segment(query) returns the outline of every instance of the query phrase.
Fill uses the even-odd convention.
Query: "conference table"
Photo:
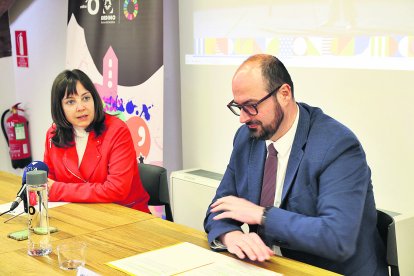
[[[0,217],[0,275],[76,275],[76,271],[64,271],[59,268],[56,246],[63,242],[72,241],[83,241],[87,243],[86,269],[102,275],[126,275],[125,273],[109,266],[106,263],[142,253],[162,248],[182,242],[188,242],[204,248],[209,248],[206,235],[204,232],[182,225],[170,222],[146,213],[140,212],[126,207],[111,203],[70,203],[49,209],[50,225],[58,228],[58,232],[51,234],[52,246],[52,253],[47,256],[39,257],[32,257],[27,254],[27,241],[17,241],[7,237],[8,233],[25,229],[27,225],[26,213],[4,223],[11,216],[7,214]],[[243,261],[251,264],[286,275],[338,275],[338,274],[280,256],[275,256],[263,263],[248,261]],[[10,173],[0,171],[0,204],[8,203],[14,200],[21,184],[21,177]],[[231,254],[226,252],[216,254],[223,254],[236,258]]]

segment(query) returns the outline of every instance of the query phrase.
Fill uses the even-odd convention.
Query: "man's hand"
[[[229,252],[234,254],[241,259],[244,259],[246,255],[250,260],[254,261],[258,261],[262,262],[269,259],[273,255],[273,251],[268,247],[256,233],[244,233],[240,231],[233,231],[222,235],[220,238],[222,243],[226,246]]]
[[[213,213],[222,211],[223,213],[217,215],[212,219],[216,220],[228,218],[249,224],[260,224],[264,209],[264,207],[259,206],[245,199],[232,196],[228,196],[216,200],[211,206],[211,212]]]

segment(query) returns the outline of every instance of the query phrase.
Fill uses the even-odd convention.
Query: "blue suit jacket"
[[[288,163],[283,189],[281,206],[270,210],[267,215],[266,223],[260,230],[261,235],[267,244],[280,246],[284,256],[346,275],[388,275],[386,266],[384,246],[376,228],[376,210],[371,181],[371,173],[366,161],[365,154],[357,138],[349,129],[325,114],[319,109],[300,103],[299,108],[300,116]],[[265,141],[251,138],[247,126],[241,126],[235,136],[230,161],[213,201],[218,198],[230,195],[244,198],[254,203],[259,204],[266,151]],[[238,221],[227,219],[216,221],[212,219],[215,215],[208,211],[204,224],[210,243],[224,233],[241,229]]]

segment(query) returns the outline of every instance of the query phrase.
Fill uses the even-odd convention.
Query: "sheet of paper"
[[[175,245],[152,251],[136,255],[122,259],[107,263],[108,265],[131,275],[146,275],[150,276],[169,275],[184,275],[188,276],[209,275],[244,275],[248,276],[255,275],[282,275],[259,267],[257,267],[244,262],[203,248],[190,243],[184,242]]]
[[[216,275],[241,276],[271,276],[277,275],[283,276],[281,274],[268,270],[249,264],[239,260],[224,256],[224,257],[228,258],[227,260],[217,261],[211,264],[202,267],[178,274],[178,275],[189,276]]]
[[[99,274],[93,271],[82,266],[81,266],[79,267],[78,267],[77,271],[76,276],[101,276],[101,274]]]
[[[23,212],[24,212],[23,202],[21,202],[16,209],[6,214],[15,215],[17,215],[22,213]],[[2,213],[7,211],[10,209],[12,202],[8,203],[2,204],[0,206],[0,213]],[[48,209],[63,205],[67,204],[67,202],[49,202],[48,205]]]

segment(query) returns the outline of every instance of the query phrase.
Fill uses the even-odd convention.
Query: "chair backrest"
[[[386,248],[387,263],[390,268],[391,276],[399,276],[398,261],[397,248],[395,228],[395,222],[392,216],[381,210],[377,210],[377,228]]]
[[[153,206],[157,206],[164,205],[165,207],[166,219],[170,221],[174,221],[173,220],[170,203],[169,194],[167,175],[167,170],[162,167],[150,164],[138,163],[138,166],[141,180],[144,187],[148,193],[150,197],[148,204]]]

